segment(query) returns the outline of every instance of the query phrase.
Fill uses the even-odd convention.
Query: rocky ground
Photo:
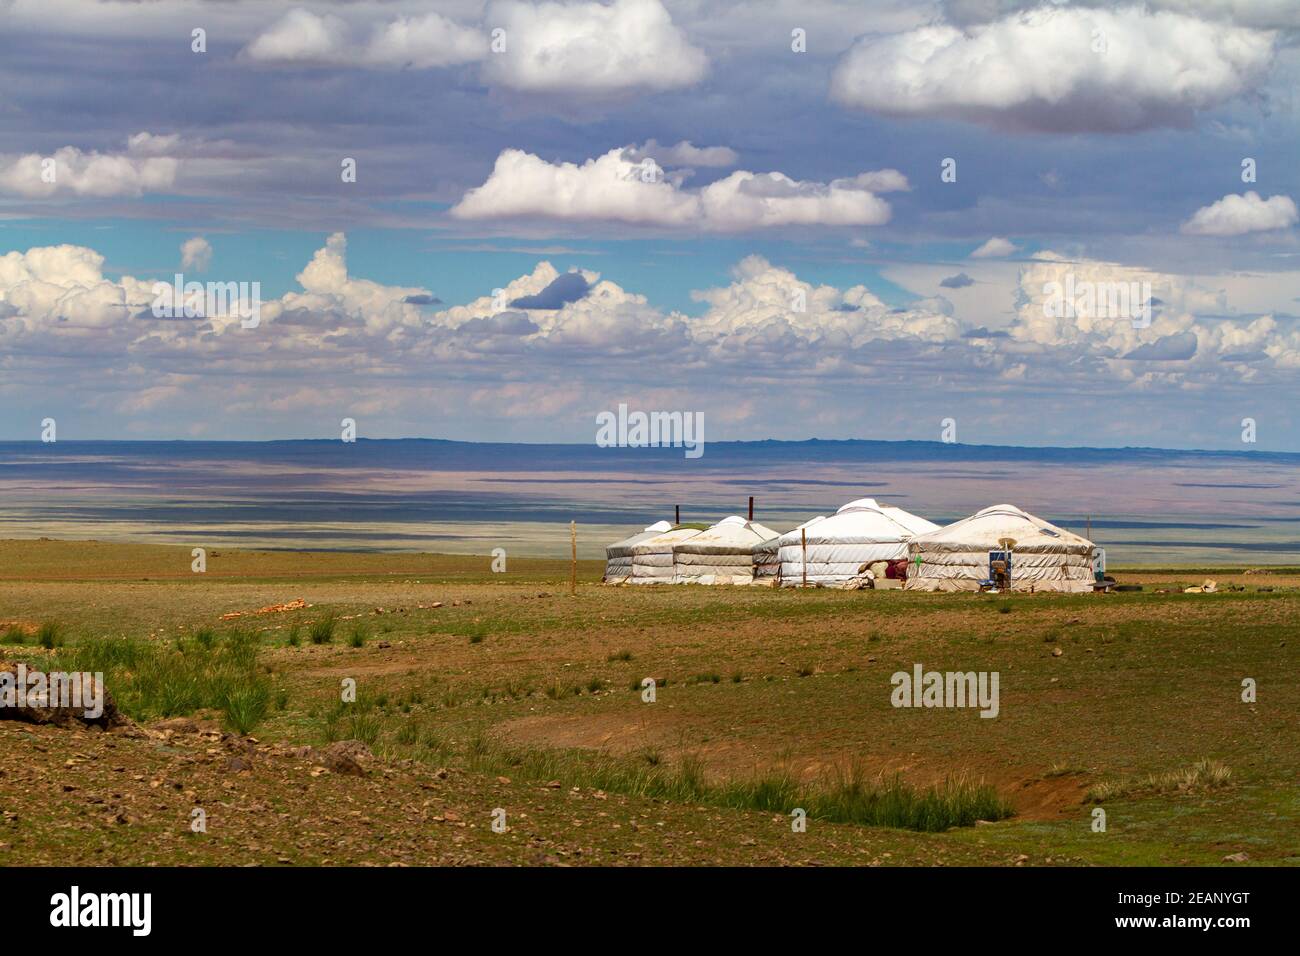
[[[0,750],[6,755],[0,774],[0,865],[306,865],[579,865],[583,864],[882,865],[901,861],[898,840],[908,843],[908,862],[1012,864],[1029,860],[992,846],[946,845],[938,837],[815,823],[803,834],[792,833],[789,820],[762,813],[685,806],[561,786],[558,782],[526,783],[404,761],[389,764],[371,756],[365,745],[351,740],[316,748],[263,743],[223,732],[214,725],[181,718],[112,730],[0,722]],[[493,810],[505,809],[505,832],[493,832]],[[205,831],[198,833],[196,809],[203,812]]]

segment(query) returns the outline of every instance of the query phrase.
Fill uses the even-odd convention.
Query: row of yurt
[[[819,515],[784,535],[735,515],[710,527],[656,524],[607,548],[606,583],[678,583],[845,587],[900,585],[911,590],[1043,590],[1085,592],[1094,588],[1093,543],[1010,505],[996,505],[942,528],[905,510],[864,498],[850,502],[828,517]]]
[[[674,545],[704,530],[704,525],[673,525],[666,521],[660,521],[629,537],[609,545],[606,550],[605,583],[671,583],[673,578],[672,550]]]
[[[711,526],[655,524],[608,547],[604,582],[610,583],[654,584],[659,583],[746,584],[753,582],[756,569],[755,547],[777,537],[776,532],[739,516],[731,516]]]

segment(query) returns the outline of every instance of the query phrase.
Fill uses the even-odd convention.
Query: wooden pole
[[[1086,536],[1089,541],[1093,540],[1092,539],[1091,524],[1091,518],[1089,515],[1087,518],[1087,529]]]
[[[675,524],[680,524],[680,505],[675,505]]]
[[[807,587],[807,560],[806,537],[806,529],[801,529],[802,571],[802,586]]]
[[[751,494],[748,499],[748,520],[752,523],[754,515],[754,498]]]
[[[571,563],[570,586],[570,594],[574,595],[576,591],[577,561],[576,542],[576,521],[571,521]]]

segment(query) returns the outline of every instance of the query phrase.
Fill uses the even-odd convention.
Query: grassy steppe
[[[192,574],[188,549],[90,542],[0,541],[0,658],[106,670],[112,691],[139,720],[194,713],[211,733],[134,738],[0,722],[0,863],[423,863],[1216,864],[1235,853],[1261,864],[1300,863],[1300,701],[1295,654],[1300,607],[1300,570],[1135,569],[1117,576],[1147,590],[1103,596],[999,596],[731,588],[601,587],[599,562],[581,562],[577,595],[569,596],[567,562],[511,559],[506,574],[491,574],[489,557],[208,550],[206,574]],[[1000,715],[982,720],[975,709],[894,709],[889,676],[918,662],[927,669],[999,672]],[[319,770],[303,746],[362,739],[377,755],[366,778]],[[1208,576],[1244,592],[1181,594]],[[189,832],[193,807],[208,813],[208,833]],[[301,599],[308,608],[257,614],[258,608]],[[793,807],[808,810],[807,832],[791,832]],[[1257,681],[1258,702],[1241,702],[1242,679]],[[643,678],[658,681],[655,703],[642,702]],[[488,827],[495,808],[506,810],[506,833]],[[344,680],[356,681],[357,702],[339,701]],[[1095,806],[1106,811],[1106,832],[1091,830]],[[997,823],[918,832],[1002,815]],[[251,729],[255,744],[216,730]]]

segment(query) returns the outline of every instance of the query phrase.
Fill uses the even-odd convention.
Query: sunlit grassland
[[[1215,862],[1243,846],[1257,862],[1297,862],[1295,778],[1300,771],[1300,691],[1294,679],[1300,574],[1247,575],[1226,568],[1117,573],[1147,590],[1111,595],[993,595],[599,586],[599,564],[581,563],[577,593],[569,596],[566,562],[511,563],[509,574],[491,574],[490,559],[412,555],[210,554],[207,575],[191,574],[185,549],[0,542],[0,657],[104,671],[124,710],[141,720],[192,712],[269,740],[316,744],[358,738],[386,757],[684,803],[788,813],[801,805],[811,819],[949,832],[942,838],[1121,863]],[[928,669],[1000,672],[1002,708],[993,721],[968,710],[897,710],[889,704],[890,674],[919,662]],[[1248,590],[1185,596],[1180,587],[1215,577]],[[1179,784],[1200,761],[1225,770],[1219,785]],[[1109,814],[1106,835],[1091,833],[1089,812],[1099,805]],[[656,703],[644,703],[639,687],[646,676],[659,681]],[[259,608],[298,599],[305,609],[258,614]],[[339,700],[344,678],[357,681],[357,703]],[[1258,701],[1241,701],[1242,679],[1257,681]],[[991,826],[971,826],[978,819],[998,819],[1007,804],[1017,813]],[[51,650],[36,639],[47,625],[59,637]],[[1023,795],[1052,789],[1043,807]]]

